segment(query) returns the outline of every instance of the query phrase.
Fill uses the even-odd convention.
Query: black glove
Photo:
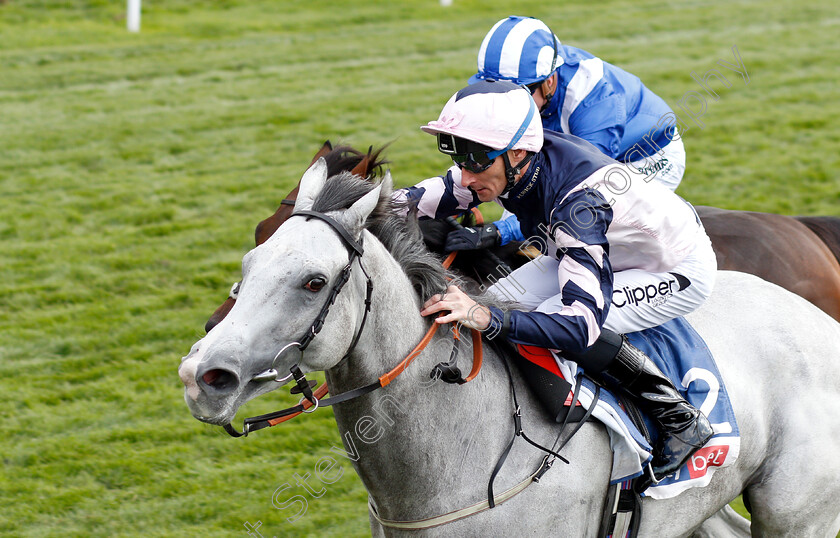
[[[466,227],[462,229],[453,231],[447,235],[444,247],[445,252],[482,249],[495,246],[499,243],[500,239],[499,233],[497,228],[493,223],[480,226],[472,227]]]

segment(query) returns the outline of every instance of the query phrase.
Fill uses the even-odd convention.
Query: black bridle
[[[361,257],[364,253],[363,246],[363,236],[360,236],[357,243],[341,223],[323,213],[307,210],[301,210],[294,213],[293,216],[299,215],[321,220],[329,225],[340,235],[348,249],[350,256],[348,263],[342,270],[339,277],[335,282],[324,305],[315,320],[306,333],[299,341],[299,349],[302,353],[322,328],[330,308],[334,303],[338,295],[344,286],[349,280],[353,262],[359,258],[359,265],[367,279],[367,287],[366,306],[362,323],[358,332],[354,338],[350,347],[342,359],[350,355],[357,343],[363,329],[370,307],[373,283],[371,279],[361,262]]]
[[[371,278],[360,261],[363,254],[363,235],[356,241],[342,224],[326,214],[308,210],[300,210],[291,215],[318,219],[326,223],[339,234],[348,250],[349,260],[334,283],[324,304],[313,322],[301,338],[282,348],[275,356],[269,369],[253,378],[258,381],[273,381],[284,383],[293,377],[297,386],[292,389],[293,393],[302,393],[303,397],[317,407],[319,402],[311,390],[316,383],[306,379],[299,367],[300,360],[290,368],[291,374],[280,379],[274,365],[282,354],[291,347],[297,347],[302,356],[304,351],[322,329],[330,308],[345,285],[349,280],[353,264],[358,258],[359,266],[367,278],[365,308],[361,324],[349,347],[340,362],[344,361],[354,350],[364,329],[367,317],[371,309],[373,285]],[[235,437],[245,436],[250,432],[270,426],[268,420],[294,413],[299,408],[303,409],[302,402],[296,407],[260,416],[245,419],[243,431],[238,433],[230,423],[224,425],[224,429],[231,435]],[[331,398],[320,401],[321,406],[333,405],[379,388],[378,382]]]

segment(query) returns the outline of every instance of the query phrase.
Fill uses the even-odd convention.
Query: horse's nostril
[[[225,390],[231,388],[236,385],[236,376],[232,373],[228,371],[220,369],[214,369],[208,371],[201,376],[201,379],[205,385],[218,390]]]
[[[220,377],[220,372],[217,370],[212,370],[204,374],[202,378],[207,385],[213,385],[214,381]]]

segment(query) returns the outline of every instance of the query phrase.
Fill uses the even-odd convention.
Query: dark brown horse
[[[840,264],[837,257],[840,253],[840,219],[832,217],[792,217],[766,213],[727,210],[711,207],[697,206],[697,211],[713,244],[717,257],[719,269],[751,273],[801,296],[811,302],[840,322]]]
[[[804,297],[840,322],[840,217],[792,217],[766,213],[728,210],[697,205],[697,211],[712,242],[717,258],[719,269],[738,271],[753,274]],[[313,159],[312,163],[322,156],[326,159],[330,176],[343,170],[367,178],[375,177],[387,161],[378,159],[385,147],[375,151],[371,147],[366,154],[345,146],[334,148],[327,140]],[[255,244],[259,245],[266,241],[292,213],[298,190],[296,186],[285,198],[275,213],[257,225],[255,233]],[[207,332],[225,317],[235,302],[238,284],[235,284],[228,298],[212,315],[204,327]],[[495,251],[514,267],[525,261],[514,253],[518,250],[514,247]],[[423,229],[428,243],[430,239],[449,230],[448,226],[442,224],[439,230]],[[473,253],[458,260],[461,265],[480,263],[479,257]],[[482,264],[487,275],[495,263]]]

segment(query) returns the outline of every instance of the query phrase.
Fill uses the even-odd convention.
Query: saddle
[[[702,487],[709,483],[715,469],[733,464],[738,455],[740,444],[739,431],[726,389],[713,358],[705,343],[684,318],[677,318],[657,327],[626,335],[633,345],[643,350],[674,383],[688,401],[705,412],[714,427],[715,435],[678,472],[657,483],[652,483],[644,469],[648,460],[640,460],[641,467],[633,467],[632,449],[636,448],[640,459],[656,441],[658,433],[653,422],[648,420],[630,401],[617,397],[618,391],[612,391],[602,383],[585,376],[572,361],[567,361],[548,350],[526,346],[518,346],[516,363],[530,387],[552,419],[559,421],[569,413],[568,405],[578,405],[582,408],[596,407],[592,415],[607,427],[614,450],[613,471],[606,505],[607,511],[602,521],[602,536],[623,534],[633,537],[633,530],[639,523],[639,497],[648,496],[655,499],[671,498],[692,487]],[[582,381],[581,394],[572,397],[569,391],[573,380]],[[573,416],[580,412],[570,411]]]

